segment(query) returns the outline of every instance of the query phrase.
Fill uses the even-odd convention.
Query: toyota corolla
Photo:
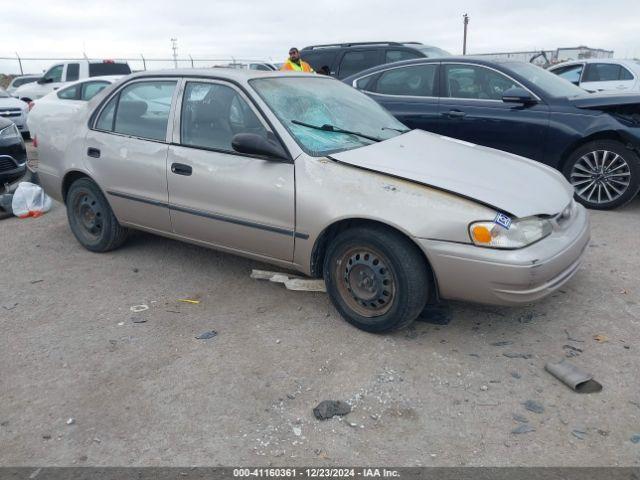
[[[407,326],[429,303],[449,298],[489,304],[522,304],[541,299],[568,281],[578,269],[590,236],[586,209],[574,202],[572,187],[556,170],[525,158],[418,130],[410,131],[369,97],[332,78],[306,74],[213,69],[137,73],[102,91],[75,115],[65,131],[49,135],[45,124],[38,133],[41,183],[47,193],[66,205],[71,231],[82,245],[93,252],[104,252],[122,246],[130,229],[139,229],[264,261],[314,277],[323,277],[333,304],[347,321],[366,331],[381,332]]]

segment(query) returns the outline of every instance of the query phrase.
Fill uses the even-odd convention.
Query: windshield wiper
[[[305,123],[297,120],[291,120],[291,122],[297,125],[300,125],[305,127],[323,131],[338,133],[355,135],[372,141],[379,142],[383,141],[383,139],[376,137],[371,136],[358,132],[347,130],[342,129],[329,124],[325,124],[321,126],[314,125]]]

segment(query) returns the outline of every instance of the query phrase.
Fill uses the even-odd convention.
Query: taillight
[[[38,146],[37,140],[37,136],[34,135],[33,139],[32,140],[32,144],[34,148],[37,148]]]
[[[35,104],[35,102],[34,101],[30,101],[28,104],[28,111],[31,111]]]

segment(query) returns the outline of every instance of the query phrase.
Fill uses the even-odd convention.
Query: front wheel
[[[637,154],[621,143],[613,140],[601,140],[587,143],[573,152],[564,167],[563,172],[565,176],[575,189],[575,198],[587,208],[603,210],[616,208],[624,205],[633,199],[637,194],[640,188],[640,160]]]
[[[426,305],[429,294],[429,280],[428,267],[418,248],[401,234],[383,227],[356,227],[344,231],[334,238],[329,245],[324,264],[324,277],[327,290],[335,307],[348,322],[362,330],[379,333],[399,329],[405,327],[415,320]]]

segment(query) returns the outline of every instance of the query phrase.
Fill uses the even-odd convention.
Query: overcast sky
[[[580,45],[615,50],[616,57],[640,57],[640,0],[527,0],[430,1],[426,0],[325,0],[321,1],[189,0],[170,1],[158,0],[3,0],[0,12],[0,57],[14,56],[17,51],[22,56],[81,57],[84,51],[91,58],[139,57],[140,52],[149,57],[171,57],[171,37],[178,38],[178,56],[260,58],[282,61],[287,55],[288,47],[320,43],[379,40],[417,41],[438,46],[456,54],[462,51],[462,14],[470,14],[468,49],[470,53],[477,53],[558,48]],[[0,60],[0,73],[17,71],[17,63]],[[26,63],[25,70],[37,71],[47,66]]]

